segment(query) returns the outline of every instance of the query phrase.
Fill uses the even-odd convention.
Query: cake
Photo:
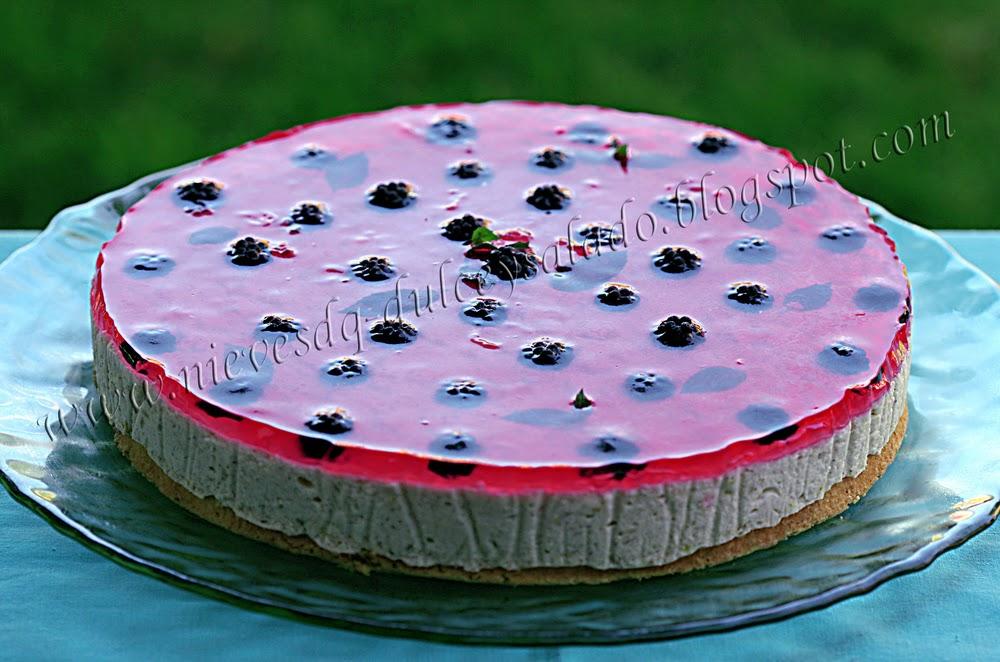
[[[841,512],[865,493],[891,462],[905,431],[910,319],[909,284],[892,242],[860,201],[814,167],[734,131],[661,116],[586,106],[502,101],[406,107],[343,117],[280,131],[206,159],[167,180],[127,212],[99,257],[91,295],[95,378],[119,447],[137,469],[170,498],[202,517],[243,535],[364,572],[379,570],[470,581],[526,584],[603,582],[686,571],[720,563],[771,545]]]

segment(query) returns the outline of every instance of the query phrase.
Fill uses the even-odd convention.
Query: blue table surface
[[[784,658],[945,659],[996,659],[1000,636],[992,623],[1000,608],[1000,524],[960,548],[947,553],[925,570],[893,580],[866,595],[791,619],[732,632],[661,642],[598,647],[478,648],[371,635],[300,623],[239,608],[170,585],[126,569],[53,530],[43,520],[5,495],[0,503],[0,659],[201,659],[211,650],[215,659],[269,659],[313,656],[325,659],[463,659],[482,656],[488,659],[657,659]],[[940,233],[963,255],[1000,281],[1000,231],[944,231]],[[0,232],[0,260],[35,236],[29,231]]]

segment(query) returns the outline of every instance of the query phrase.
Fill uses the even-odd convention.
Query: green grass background
[[[516,98],[585,102],[692,118],[734,128],[807,157],[835,148],[842,136],[863,156],[875,134],[948,110],[954,138],[837,177],[847,187],[929,227],[998,228],[995,194],[1000,138],[1000,11],[995,1],[978,4],[897,2],[751,4],[747,3],[486,2],[202,2],[126,3],[91,0],[84,2],[3,2],[0,11],[0,228],[41,228],[58,209],[119,186],[149,172],[204,156],[276,129],[340,114],[429,101]]]

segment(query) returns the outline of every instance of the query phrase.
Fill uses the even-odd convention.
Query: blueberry
[[[656,373],[650,372],[639,372],[627,377],[625,384],[626,390],[639,400],[658,400],[667,398],[674,394],[675,386],[672,381]]]
[[[663,345],[673,347],[683,347],[690,346],[702,341],[705,336],[705,331],[699,322],[687,316],[678,316],[672,315],[659,322],[653,333],[656,339]]]
[[[699,393],[720,392],[733,389],[740,385],[746,378],[746,373],[741,370],[722,366],[714,366],[700,370],[690,377],[684,384],[682,389],[683,393]]]
[[[480,178],[484,176],[487,171],[483,165],[477,161],[460,161],[450,166],[449,175],[461,180],[467,180]]]
[[[325,204],[321,202],[309,201],[298,203],[290,212],[290,216],[291,220],[300,225],[324,225],[329,219],[330,215]]]
[[[366,377],[368,370],[368,366],[367,362],[360,358],[348,356],[338,358],[331,361],[327,365],[325,370],[328,375],[346,381]]]
[[[395,268],[388,257],[370,255],[361,257],[351,263],[351,270],[357,277],[365,281],[372,282],[376,282],[389,279],[395,272]]]
[[[713,132],[707,132],[695,146],[698,151],[705,154],[715,154],[728,152],[735,150],[735,146],[726,136]]]
[[[819,364],[826,369],[838,374],[849,375],[856,374],[866,371],[869,367],[869,362],[864,350],[845,341],[835,341],[822,350],[817,357]]]
[[[448,115],[440,118],[430,125],[428,132],[428,139],[434,142],[449,142],[462,141],[474,138],[476,133],[474,128],[469,124],[466,118],[458,115]]]
[[[241,266],[255,266],[263,264],[270,260],[269,243],[267,240],[255,238],[251,236],[247,236],[231,244],[227,253],[230,257],[232,263]]]
[[[369,330],[371,339],[376,342],[387,344],[404,344],[412,342],[418,334],[416,327],[401,318],[387,319],[376,322],[370,326]]]
[[[638,453],[638,447],[632,442],[619,436],[607,434],[597,437],[580,449],[580,453],[585,456],[594,457],[606,457],[611,456],[619,458],[627,458],[632,457]]]
[[[681,246],[664,246],[657,252],[653,254],[653,265],[664,273],[675,274],[685,273],[700,268],[702,259],[698,253],[688,248]]]
[[[776,253],[774,246],[765,239],[759,236],[751,236],[736,241],[729,245],[726,250],[727,256],[733,261],[743,263],[762,264],[771,262],[775,259]]]
[[[441,434],[433,440],[430,446],[430,452],[446,455],[469,455],[474,453],[478,450],[478,446],[471,435],[458,431],[449,431]]]
[[[175,194],[180,200],[197,205],[204,206],[208,203],[216,201],[221,197],[222,193],[223,185],[216,181],[205,178],[201,178],[184,181],[179,183],[175,186]]]
[[[767,291],[766,286],[762,284],[746,281],[734,283],[730,285],[727,295],[727,299],[746,306],[762,307],[770,304],[771,298]]]
[[[751,405],[738,412],[737,419],[745,426],[756,432],[763,432],[775,429],[786,425],[789,419],[788,414],[782,409],[774,406],[758,404]]]
[[[527,203],[538,209],[543,211],[560,210],[569,205],[571,195],[569,190],[554,184],[538,186],[532,190],[526,199]]]
[[[555,148],[547,148],[535,154],[532,158],[532,164],[537,167],[549,169],[557,169],[566,166],[569,162],[569,158],[567,154],[562,151]]]
[[[380,183],[368,192],[368,201],[372,205],[388,209],[398,209],[406,207],[412,204],[416,200],[416,196],[411,185],[402,181]]]
[[[837,253],[846,253],[856,251],[862,248],[866,242],[867,236],[852,225],[843,224],[831,227],[822,232],[820,239],[820,245],[827,250]]]
[[[505,305],[501,300],[490,297],[478,297],[466,303],[462,310],[462,314],[466,317],[478,320],[474,323],[497,323],[502,322],[506,315]]]
[[[306,422],[306,426],[314,431],[326,434],[343,434],[353,429],[353,420],[346,410],[339,408],[331,408],[317,411],[314,416]]]
[[[323,167],[324,164],[334,159],[333,155],[321,146],[314,144],[307,144],[298,149],[292,156],[292,159],[295,164],[304,167]]]
[[[128,260],[126,267],[126,271],[134,276],[142,278],[165,275],[171,271],[175,265],[174,261],[170,258],[162,255],[149,253],[144,253],[135,256]]]
[[[257,328],[259,331],[269,333],[296,333],[303,328],[302,323],[291,316],[280,314],[268,314],[263,317]]]
[[[638,301],[638,296],[635,290],[631,286],[620,283],[606,283],[596,296],[597,300],[601,303],[608,306],[625,306],[633,304]]]
[[[541,337],[521,347],[521,352],[523,357],[534,364],[544,366],[551,366],[556,365],[563,361],[570,350],[564,341],[547,337]]]
[[[899,305],[901,297],[900,293],[895,289],[885,286],[877,284],[861,288],[854,295],[854,303],[863,310],[870,312],[884,312],[896,309]]]
[[[577,232],[586,246],[597,247],[606,246],[610,247],[623,243],[623,235],[612,226],[604,223],[591,223],[583,226]]]
[[[529,249],[510,246],[501,246],[492,249],[486,256],[484,270],[502,280],[511,281],[518,279],[531,279],[537,274],[537,258]]]
[[[488,226],[489,222],[483,218],[477,217],[471,214],[467,214],[451,219],[442,225],[442,235],[449,240],[467,243],[471,241],[472,236],[476,229]]]

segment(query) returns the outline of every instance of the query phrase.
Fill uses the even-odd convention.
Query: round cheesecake
[[[485,582],[534,583],[600,582],[690,570],[722,562],[777,542],[842,511],[865,492],[891,462],[905,430],[910,318],[909,283],[891,242],[856,197],[792,155],[732,131],[656,115],[548,103],[494,102],[413,107],[342,117],[275,133],[217,155],[167,180],[123,216],[117,232],[101,251],[92,290],[95,377],[119,446],[140,472],[182,506],[232,531],[364,571],[375,569]]]

